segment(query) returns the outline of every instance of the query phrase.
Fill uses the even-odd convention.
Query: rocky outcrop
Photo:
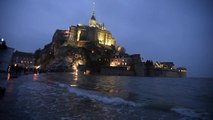
[[[55,34],[53,35],[52,42],[44,47],[44,49],[37,50],[35,53],[36,59],[36,65],[40,65],[42,70],[51,71],[71,71],[75,70],[78,65],[84,65],[88,67],[92,67],[96,68],[98,66],[104,64],[108,64],[102,60],[107,60],[103,58],[108,58],[110,57],[110,53],[114,53],[112,52],[112,48],[103,48],[103,46],[88,42],[81,46],[77,45],[81,42],[77,43],[73,42],[71,45],[71,43],[68,39],[68,38],[65,34],[66,30],[56,30]]]

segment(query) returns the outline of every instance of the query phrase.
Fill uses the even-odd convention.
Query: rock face
[[[78,65],[83,65],[89,69],[96,69],[92,71],[99,71],[99,67],[102,65],[106,65],[109,64],[109,59],[112,52],[116,50],[112,47],[110,47],[106,48],[106,47],[99,44],[95,44],[90,42],[70,42],[66,36],[65,33],[67,32],[64,30],[56,30],[51,43],[46,45],[42,50],[40,49],[35,52],[36,65],[40,65],[42,70],[49,71],[72,71],[77,69]]]

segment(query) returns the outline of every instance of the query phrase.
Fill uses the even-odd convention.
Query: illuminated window
[[[127,66],[127,70],[130,70],[131,67],[129,66]]]

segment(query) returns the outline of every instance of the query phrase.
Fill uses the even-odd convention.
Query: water
[[[78,119],[85,120],[101,119],[105,120],[118,119],[124,120],[128,119],[141,120],[208,120],[212,119],[213,107],[213,79],[195,78],[150,78],[138,77],[116,76],[87,76],[70,73],[50,73],[46,74],[22,76],[21,79],[25,81],[18,86],[17,98],[14,109],[18,110],[23,115],[22,118],[33,119],[46,119],[69,120],[73,120]]]

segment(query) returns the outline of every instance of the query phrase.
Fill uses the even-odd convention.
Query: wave
[[[208,114],[209,113],[203,112],[199,112],[188,108],[178,107],[174,107],[170,109],[172,110],[170,111],[173,111],[182,115],[189,118],[194,119],[203,119],[207,120],[208,116],[207,118]]]
[[[123,104],[136,107],[136,106],[140,106],[140,105],[135,103],[135,102],[125,100],[121,98],[117,97],[108,97],[97,93],[97,92],[86,90],[81,89],[72,87],[66,84],[59,83],[59,85],[58,83],[59,87],[67,89],[70,93],[74,93],[75,95],[79,96],[93,100],[95,100],[106,104],[119,105],[123,105]]]

